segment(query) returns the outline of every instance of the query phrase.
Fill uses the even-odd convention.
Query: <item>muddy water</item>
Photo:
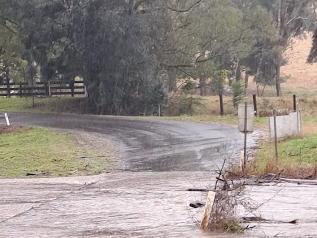
[[[121,237],[205,237],[195,225],[196,211],[189,210],[188,203],[194,199],[202,200],[203,195],[199,193],[192,193],[185,191],[193,186],[204,187],[208,184],[208,178],[212,179],[209,173],[205,174],[199,173],[127,173],[111,174],[88,178],[48,179],[34,180],[1,180],[0,185],[1,189],[0,200],[1,213],[0,218],[0,237]]]
[[[271,221],[266,223],[258,224],[252,224],[257,226],[250,234],[254,237],[317,237],[317,186],[311,186],[285,183],[276,185],[272,184],[267,186],[259,187],[247,187],[245,197],[248,198],[252,198],[254,204],[260,207],[254,213],[247,213],[248,216],[256,215]],[[296,224],[289,224],[288,222],[292,221],[296,219]]]
[[[0,207],[0,237],[24,237],[28,238],[39,237],[111,237],[115,238],[136,237],[198,237],[238,237],[237,235],[219,235],[202,233],[197,226],[197,220],[201,218],[202,211],[189,208],[188,204],[193,201],[201,201],[205,199],[206,194],[198,192],[187,192],[187,188],[206,188],[214,178],[210,173],[192,172],[168,172],[156,173],[148,172],[134,173],[126,172],[90,177],[28,180],[1,180]],[[251,197],[260,208],[254,213],[244,213],[244,215],[255,216],[260,216],[271,221],[267,223],[255,224],[256,228],[239,237],[311,237],[316,237],[317,203],[315,196],[317,192],[317,188],[310,186],[300,186],[292,184],[279,185],[247,188],[245,198]],[[284,224],[294,219],[298,219],[298,224]]]
[[[188,192],[188,188],[206,188],[213,184],[214,178],[213,170],[221,164],[224,158],[234,158],[241,148],[242,137],[235,128],[216,125],[168,122],[146,122],[115,118],[65,115],[53,115],[15,114],[12,118],[13,123],[23,123],[98,133],[115,141],[120,149],[122,158],[119,172],[90,177],[14,180],[0,180],[0,238],[27,237],[112,237],[116,238],[135,237],[178,237],[182,238],[197,237],[237,237],[237,235],[219,235],[202,233],[196,225],[203,211],[189,208],[189,203],[195,201],[204,201],[207,194],[199,192]],[[315,196],[317,192],[315,187],[287,184],[280,186],[268,186],[247,188],[245,198],[252,197],[260,207],[256,214],[273,221],[265,224],[256,224],[256,228],[239,237],[316,237],[316,214],[317,206]],[[281,223],[299,218],[299,223],[295,225]],[[239,211],[245,215],[251,215],[243,211]],[[252,145],[252,137],[249,144]]]

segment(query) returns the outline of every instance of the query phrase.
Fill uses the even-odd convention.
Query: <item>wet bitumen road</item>
[[[201,217],[203,211],[189,208],[189,203],[195,201],[205,201],[207,194],[199,192],[188,192],[189,188],[207,188],[213,185],[215,176],[213,171],[222,164],[223,159],[236,160],[242,147],[242,136],[234,127],[210,124],[199,124],[187,122],[147,121],[128,118],[79,115],[36,114],[10,114],[11,123],[16,124],[23,124],[98,133],[108,139],[111,138],[118,149],[118,166],[113,172],[96,176],[59,178],[13,179],[0,179],[0,238],[26,237],[92,237],[96,238],[111,237],[115,238],[136,237],[163,237],[196,238],[207,237],[237,237],[237,235],[219,235],[202,233],[197,226],[197,222]],[[283,187],[272,186],[255,188],[247,188],[246,193],[262,205],[257,212],[264,215],[264,218],[281,220],[302,219],[300,224],[294,225],[275,223],[264,224],[240,237],[314,237],[315,230],[310,227],[315,225],[317,204],[313,194],[317,192],[315,188],[309,186],[283,185]],[[298,194],[303,194],[311,200],[298,199]],[[249,136],[249,145],[254,146],[253,136]],[[307,212],[311,217],[306,218]]]
[[[187,122],[161,121],[155,120],[137,120],[129,118],[119,117],[103,116],[60,114],[13,114],[9,116],[13,124],[23,124],[59,128],[63,129],[80,130],[103,134],[106,138],[111,138],[120,152],[121,162],[120,169],[132,171],[205,171],[213,170],[219,167],[224,159],[232,159],[236,158],[242,148],[243,137],[236,127],[213,124],[202,124]],[[255,145],[252,137],[249,137],[249,146]]]

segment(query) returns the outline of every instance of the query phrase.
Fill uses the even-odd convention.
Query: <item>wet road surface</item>
[[[228,126],[209,124],[203,124],[184,122],[135,120],[121,117],[92,116],[88,115],[28,114],[10,114],[11,121],[16,124],[25,124],[76,130],[81,130],[103,134],[105,137],[112,138],[121,152],[122,162],[120,169],[136,171],[209,171],[220,166],[224,158],[233,158],[237,156],[242,147],[242,136],[236,128]],[[249,146],[255,144],[250,137]]]
[[[217,125],[180,122],[147,121],[110,117],[64,115],[24,114],[10,114],[12,123],[21,123],[98,133],[112,139],[120,149],[122,162],[116,172],[97,176],[85,177],[0,180],[0,238],[27,237],[111,237],[115,238],[136,237],[178,237],[182,238],[197,237],[237,237],[237,235],[228,236],[201,233],[195,224],[202,214],[202,210],[191,210],[188,203],[195,201],[205,201],[206,193],[186,191],[190,188],[207,188],[213,184],[214,178],[213,170],[227,157],[235,158],[241,148],[242,137],[235,128]],[[283,188],[274,186],[265,187],[247,188],[246,196],[252,197],[259,204],[263,203],[258,212],[267,219],[288,220],[301,219],[300,223],[296,225],[270,223],[262,225],[240,237],[272,237],[281,233],[281,237],[310,237],[314,237],[316,230],[311,228],[315,223],[317,205],[316,200],[298,200],[299,193],[312,198],[317,191],[311,187],[296,187],[296,185],[283,185]],[[307,211],[312,216],[308,219],[304,216]],[[251,138],[249,145],[253,143]],[[291,193],[286,192],[290,189]]]

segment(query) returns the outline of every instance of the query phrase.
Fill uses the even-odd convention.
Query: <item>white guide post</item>
[[[10,120],[9,122],[8,114],[6,113],[4,113],[6,124],[8,126],[10,126]]]

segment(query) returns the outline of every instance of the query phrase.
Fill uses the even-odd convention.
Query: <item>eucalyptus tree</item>
[[[264,6],[273,16],[273,23],[277,30],[277,39],[276,43],[277,49],[277,53],[274,58],[276,90],[277,96],[281,96],[281,78],[280,73],[282,64],[284,60],[283,55],[284,52],[290,44],[293,37],[301,35],[307,31],[312,30],[316,23],[316,0],[258,0],[258,2]]]
[[[263,68],[263,60],[260,60],[261,56],[261,52],[268,52],[272,47],[272,43],[275,38],[275,30],[272,24],[272,17],[270,13],[257,3],[253,1],[227,0],[222,1],[216,0],[210,1],[200,1],[198,5],[189,4],[189,6],[194,6],[189,12],[183,13],[181,11],[176,19],[176,26],[177,46],[182,55],[179,67],[186,74],[200,80],[200,85],[204,87],[206,78],[217,78],[218,73],[224,70],[228,72],[227,76],[235,80],[239,80],[241,76],[241,72],[243,68],[247,69],[247,72],[254,75],[258,72],[258,81],[261,77],[260,73]],[[188,9],[188,7],[179,5],[177,9]],[[222,88],[216,85],[214,88]],[[184,6],[186,1],[182,1]]]
[[[24,57],[30,63],[35,62],[40,65],[42,80],[50,80],[57,77],[62,79],[69,80],[77,76],[83,77],[88,87],[89,100],[94,111],[101,113],[137,113],[160,102],[163,98],[162,82],[159,80],[164,56],[161,52],[166,45],[169,26],[166,3],[162,1],[120,0],[34,0],[27,1],[21,0],[3,0],[8,11],[18,24],[18,29],[22,37],[22,41],[25,47]]]
[[[23,47],[16,29],[15,23],[3,17],[0,26],[0,83],[8,82],[13,79],[19,81],[23,79],[26,62],[22,60],[21,55],[22,49]]]
[[[313,63],[317,61],[317,28],[316,30],[313,37],[313,44],[310,54],[308,58],[308,62],[311,63]]]

